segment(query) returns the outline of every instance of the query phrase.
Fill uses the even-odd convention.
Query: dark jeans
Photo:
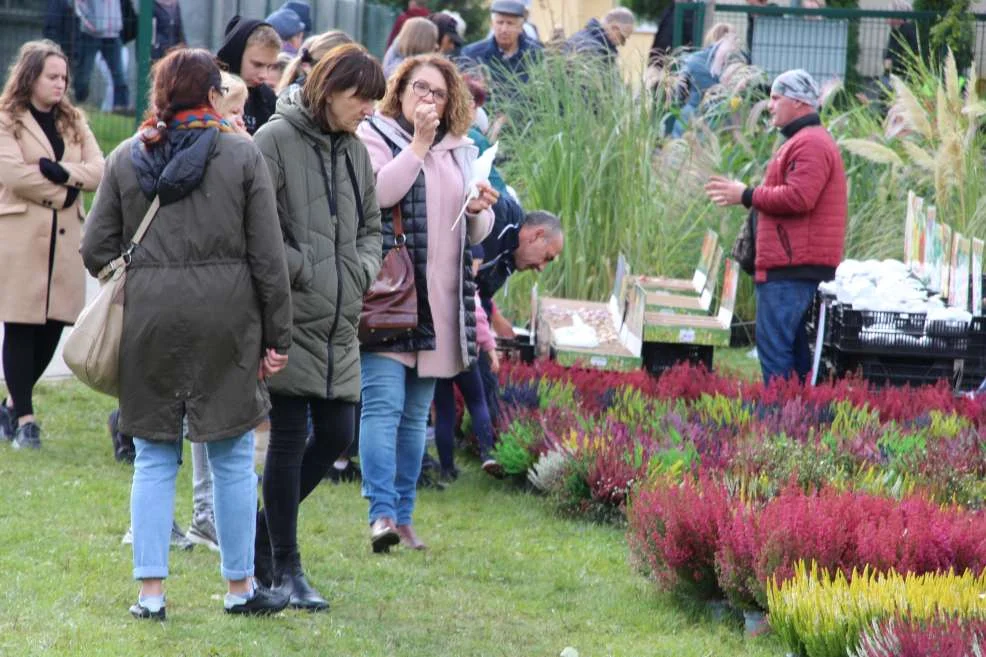
[[[3,369],[7,387],[14,403],[16,418],[34,414],[33,403],[33,389],[44,371],[50,363],[58,345],[65,323],[58,321],[50,320],[42,325],[14,323],[8,322],[4,324],[4,339],[2,349]]]
[[[791,279],[758,283],[756,287],[756,345],[765,384],[773,379],[796,374],[803,383],[811,369],[811,356],[809,340],[806,331],[806,321],[819,281]]]
[[[271,429],[263,480],[263,508],[257,515],[258,550],[263,548],[263,536],[268,535],[273,552],[275,568],[288,568],[298,562],[297,521],[299,503],[313,491],[328,471],[353,440],[356,404],[332,400],[286,396],[272,394],[270,418]],[[307,441],[309,409],[314,430],[312,439]]]
[[[496,427],[499,422],[500,409],[499,405],[498,388],[499,382],[498,375],[491,371],[489,357],[485,354],[480,354],[478,360],[479,370],[492,427]]]
[[[442,469],[451,469],[454,465],[454,428],[456,412],[453,384],[458,387],[463,396],[472,419],[473,428],[479,442],[481,460],[485,460],[493,446],[493,431],[484,388],[478,365],[474,363],[468,370],[451,379],[437,379],[434,400],[436,414],[435,441]]]
[[[74,80],[75,102],[82,103],[88,100],[90,81],[96,54],[100,53],[110,69],[113,80],[114,93],[113,104],[114,108],[126,108],[128,104],[128,84],[124,74],[121,53],[122,44],[119,38],[98,38],[81,32],[79,42],[77,64]]]

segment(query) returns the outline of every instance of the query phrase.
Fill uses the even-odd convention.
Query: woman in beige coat
[[[8,396],[0,406],[0,439],[13,439],[14,448],[40,448],[40,429],[35,420],[32,399],[32,389],[52,359],[64,327],[73,324],[85,303],[85,272],[79,252],[83,214],[81,192],[95,190],[103,173],[103,156],[81,112],[72,106],[66,94],[68,86],[68,60],[56,44],[46,40],[24,43],[0,97],[0,262],[5,270],[0,291],[0,321],[4,322],[2,361]]]

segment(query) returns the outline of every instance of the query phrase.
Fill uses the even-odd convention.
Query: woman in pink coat
[[[466,203],[472,163],[479,153],[466,136],[471,120],[470,95],[455,66],[442,56],[427,55],[406,59],[393,74],[377,115],[362,124],[357,133],[367,146],[376,176],[377,199],[382,209],[383,254],[395,245],[395,217],[399,212],[408,250],[414,264],[418,309],[418,327],[384,343],[361,344],[362,401],[360,451],[364,495],[370,502],[371,543],[375,552],[386,551],[398,541],[416,550],[426,547],[412,528],[415,491],[425,444],[426,421],[437,378],[450,378],[467,369],[476,357],[475,290],[468,244],[478,244],[491,231],[493,216],[489,208],[498,196],[488,184],[480,184],[480,195]]]

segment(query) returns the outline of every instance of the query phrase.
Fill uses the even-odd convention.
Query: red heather
[[[628,510],[628,541],[634,554],[647,565],[664,588],[705,598],[717,598],[723,596],[716,577],[715,558],[721,528],[729,518],[731,505],[726,489],[705,479],[698,486],[687,478],[680,484],[662,480],[655,488],[636,493]]]

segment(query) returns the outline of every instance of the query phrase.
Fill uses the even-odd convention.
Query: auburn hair
[[[329,117],[331,110],[331,96],[336,93],[355,88],[355,96],[365,99],[378,100],[383,97],[386,85],[381,63],[362,46],[354,42],[334,47],[318,62],[306,80],[302,90],[302,103],[312,114],[319,127],[325,130],[330,130]]]
[[[162,139],[175,115],[180,111],[202,107],[211,107],[209,91],[214,89],[221,93],[222,75],[214,55],[205,49],[180,48],[170,51],[152,67],[152,82],[145,124],[150,129],[142,131],[141,138],[148,145],[157,143]]]
[[[472,123],[472,96],[462,77],[453,63],[444,56],[435,54],[417,56],[406,59],[399,65],[388,81],[386,93],[378,108],[380,113],[395,120],[403,114],[402,99],[415,71],[424,66],[429,66],[438,70],[444,78],[447,88],[448,98],[443,115],[440,119],[441,123],[451,135],[460,136],[466,135]]]
[[[72,105],[68,92],[70,82],[69,73],[70,66],[67,57],[58,45],[52,41],[45,39],[26,42],[21,47],[17,58],[11,66],[0,99],[0,111],[8,114],[12,122],[11,129],[15,138],[19,138],[23,125],[17,114],[29,111],[34,84],[41,77],[47,60],[51,57],[58,57],[66,63],[66,90],[59,102],[53,108],[55,123],[59,133],[63,138],[81,144],[85,133],[85,120],[81,111]]]

